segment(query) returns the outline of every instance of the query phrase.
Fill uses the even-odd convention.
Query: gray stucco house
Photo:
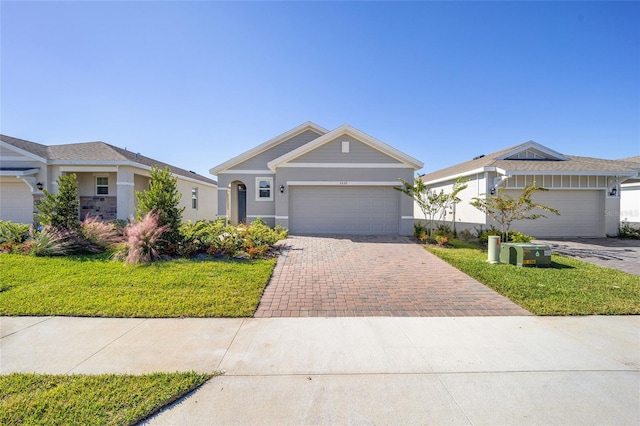
[[[218,177],[218,215],[233,224],[261,219],[271,226],[280,225],[287,228],[294,234],[350,234],[373,235],[382,234],[411,235],[414,223],[413,200],[393,188],[400,185],[398,177],[412,182],[415,171],[423,167],[421,162],[347,124],[330,131],[312,122],[307,122],[261,144],[254,148],[211,169],[210,173]]]
[[[136,201],[134,192],[149,189],[149,171],[153,165],[163,168],[167,167],[177,179],[178,190],[182,195],[179,207],[184,207],[183,220],[214,220],[217,210],[217,186],[215,181],[203,176],[103,142],[90,142],[55,145],[45,145],[0,134],[0,220],[8,220],[21,223],[32,223],[44,189],[57,194],[57,180],[59,176],[72,173],[76,175],[80,205],[79,218],[84,219],[87,214],[106,220],[121,219],[125,220],[134,215]]]

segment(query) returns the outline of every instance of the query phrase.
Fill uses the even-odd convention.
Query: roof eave
[[[263,143],[210,169],[208,173],[215,175],[232,167],[235,165],[247,160],[252,157],[259,154],[276,145],[307,130],[312,130],[323,135],[330,131],[310,121],[308,121],[300,125]]]
[[[0,147],[3,147],[25,156],[30,158],[36,161],[47,163],[47,159],[39,156],[21,148],[17,147],[14,145],[10,143],[0,140]]]
[[[415,170],[419,170],[423,167],[423,163],[416,159],[353,127],[347,124],[343,124],[337,128],[302,146],[279,157],[267,163],[270,170],[275,171],[281,165],[291,161],[307,153],[329,141],[344,134],[349,135],[378,150],[411,167]]]

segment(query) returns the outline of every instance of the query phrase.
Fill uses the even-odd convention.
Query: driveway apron
[[[548,245],[554,253],[560,254],[576,258],[583,261],[604,267],[614,268],[628,273],[640,276],[640,241],[629,239],[607,238],[564,238],[566,239],[549,240],[549,239],[533,241],[536,243]]]
[[[285,240],[276,266],[254,317],[310,317],[403,316],[421,317],[436,316],[504,316],[531,315],[526,310],[444,262],[407,237],[395,236],[293,236]]]

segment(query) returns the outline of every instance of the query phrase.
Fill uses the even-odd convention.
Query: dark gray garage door
[[[291,186],[289,217],[290,232],[294,234],[350,234],[365,235],[398,234],[400,218],[399,213],[399,192],[390,187],[350,187]]]

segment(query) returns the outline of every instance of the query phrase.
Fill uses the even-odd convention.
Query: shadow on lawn
[[[565,264],[552,261],[550,265],[550,268],[555,269],[576,269],[573,266]]]

